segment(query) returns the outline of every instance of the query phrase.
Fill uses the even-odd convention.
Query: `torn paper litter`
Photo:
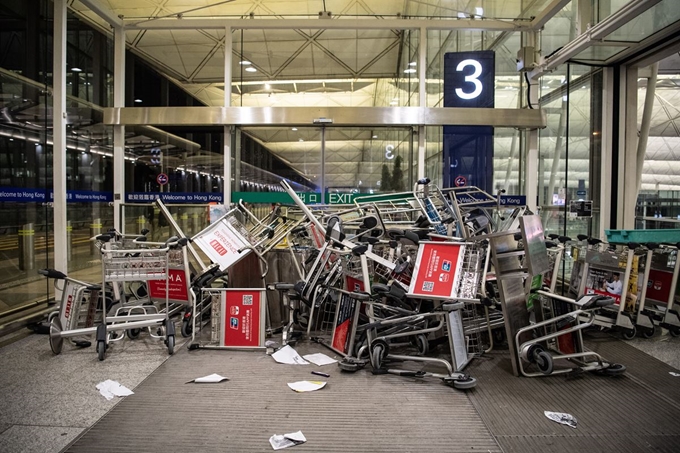
[[[292,383],[288,383],[288,386],[293,390],[297,392],[309,392],[317,390],[324,388],[327,382],[321,381],[300,381]]]
[[[302,357],[308,361],[319,366],[331,364],[336,363],[338,361],[322,353],[315,353],[313,354],[308,354]]]
[[[287,345],[276,352],[271,356],[279,363],[287,364],[308,365],[310,362],[305,361],[293,348]]]
[[[275,435],[271,436],[269,440],[274,450],[278,450],[301,444],[307,441],[301,430],[297,432],[280,435]]]
[[[108,400],[112,400],[116,396],[121,397],[128,396],[134,394],[131,390],[116,381],[106,380],[96,385],[96,387],[104,397]]]
[[[215,373],[210,375],[198,378],[192,380],[187,382],[188,383],[218,383],[228,379],[228,378]]]
[[[545,416],[550,419],[556,422],[567,425],[573,428],[576,428],[577,422],[576,418],[573,415],[565,413],[561,413],[546,411],[544,411]]]

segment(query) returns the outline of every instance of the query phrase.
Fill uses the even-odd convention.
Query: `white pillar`
[[[655,99],[655,95],[659,63],[657,62],[650,66],[651,72],[648,79],[647,84],[644,107],[643,111],[637,148],[637,182],[638,194],[641,187],[641,181],[643,166],[645,160],[651,122],[651,118]]]
[[[229,125],[223,126],[224,140],[223,158],[224,168],[224,181],[223,186],[224,206],[229,207],[231,203],[231,199],[232,185],[231,180],[232,176],[231,161],[231,129]],[[231,104],[232,62],[232,51],[233,43],[231,27],[225,27],[224,55],[224,106],[228,108]]]
[[[638,71],[637,67],[628,67],[625,71],[625,100],[624,104],[625,116],[625,127],[619,130],[624,131],[624,152],[620,154],[619,188],[622,195],[619,199],[619,217],[617,223],[617,228],[628,229],[635,229],[635,207],[637,199],[637,149],[638,137],[637,114],[638,107],[637,103],[638,91],[637,85]]]
[[[67,178],[66,169],[66,54],[67,28],[67,11],[66,0],[54,0],[53,43],[53,179],[54,249],[54,268],[65,273],[68,269],[67,244],[67,191],[66,182]]]
[[[121,212],[121,205],[125,200],[125,127],[121,125],[113,125],[113,175],[114,211],[113,215],[114,221],[114,228],[119,231],[123,231],[125,222],[124,216]],[[114,82],[113,107],[125,107],[125,51],[126,47],[125,36],[125,29],[121,26],[114,26]]]

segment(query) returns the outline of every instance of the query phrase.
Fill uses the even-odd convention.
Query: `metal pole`
[[[223,203],[228,209],[231,205],[231,197],[232,187],[231,176],[232,172],[231,165],[231,143],[232,141],[231,126],[225,125],[223,129],[224,140],[223,147],[224,178],[223,183]],[[231,27],[225,27],[224,52],[224,106],[228,108],[231,104],[232,62],[232,51],[233,43]]]
[[[321,125],[321,170],[320,174],[321,198],[321,204],[326,204],[325,195],[325,136],[325,126]]]
[[[427,65],[427,30],[424,26],[420,28],[419,53],[418,71],[419,81],[419,106],[423,107],[427,107],[426,81],[427,73],[426,75]]]
[[[418,154],[417,175],[417,179],[419,180],[425,177],[425,156],[426,152],[425,133],[425,126],[418,126]]]
[[[54,253],[54,269],[67,273],[68,269],[67,246],[67,214],[66,159],[67,155],[66,142],[66,52],[67,30],[67,9],[66,0],[54,0],[53,58],[53,177]],[[55,294],[56,298],[61,294]]]

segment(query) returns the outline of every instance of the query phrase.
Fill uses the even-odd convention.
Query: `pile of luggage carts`
[[[280,333],[283,347],[307,338],[326,346],[342,357],[339,368],[350,373],[369,366],[373,373],[437,379],[459,390],[475,387],[477,380],[464,371],[469,363],[506,339],[525,376],[553,374],[552,357],[575,359],[593,354],[551,355],[548,351],[562,334],[553,325],[558,320],[573,324],[571,334],[587,326],[578,320],[606,304],[599,300],[578,305],[580,312],[566,316],[550,302],[565,300],[552,297],[567,238],[558,238],[546,248],[542,232],[527,233],[525,219],[536,217],[523,206],[501,206],[501,192],[494,196],[474,187],[442,189],[422,178],[410,192],[355,197],[353,205],[306,205],[284,180],[281,184],[294,203],[288,206],[274,205],[266,218],[258,218],[242,202],[213,221],[209,226],[188,238],[161,200],[155,202],[176,235],[161,243],[149,242],[144,233],[129,237],[114,231],[94,238],[101,251],[102,283],[96,285],[74,280],[55,270],[44,270],[46,276],[64,282],[60,308],[51,319],[50,346],[58,354],[66,337],[79,346],[89,346],[87,338],[94,335],[99,359],[103,361],[111,343],[139,337],[142,332],[161,340],[171,355],[175,348],[175,322],[181,323],[180,335],[191,338],[188,348],[265,349],[266,337]],[[550,285],[537,285],[543,299],[538,304],[541,315],[520,325],[506,314],[513,295],[504,291],[503,279],[518,278],[523,305],[532,300],[529,282],[540,273]],[[243,288],[233,283],[245,275],[266,281],[272,250],[289,255],[291,278]],[[614,369],[598,356],[590,369]],[[273,319],[272,300],[279,300],[281,319]],[[535,260],[544,253],[546,265],[537,265]],[[525,336],[538,324],[531,340]]]

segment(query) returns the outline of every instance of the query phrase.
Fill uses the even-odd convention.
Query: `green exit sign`
[[[236,203],[240,200],[247,203],[260,203],[265,204],[269,203],[294,204],[292,199],[286,192],[232,192],[232,202]],[[354,197],[360,194],[346,193],[336,193],[330,192],[326,194],[326,203],[331,204],[353,204]],[[310,205],[321,203],[321,193],[317,192],[299,192],[297,194],[304,203]]]

